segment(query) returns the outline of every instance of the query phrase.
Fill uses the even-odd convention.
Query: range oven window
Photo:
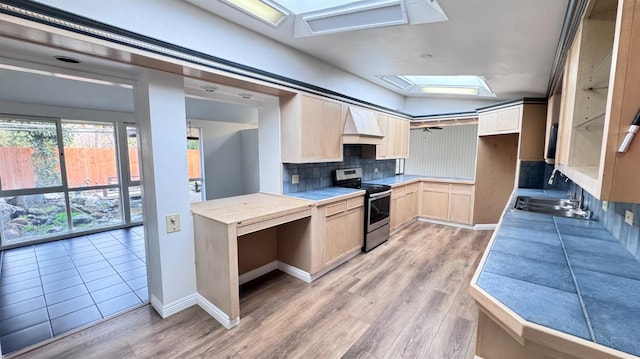
[[[388,221],[390,212],[390,195],[387,195],[376,198],[370,198],[369,217],[369,227],[375,227],[376,223]]]

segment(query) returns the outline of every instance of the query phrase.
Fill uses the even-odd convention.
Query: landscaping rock
[[[46,203],[46,199],[45,196],[40,194],[41,195],[18,196],[11,198],[7,199],[7,203],[14,206],[22,207],[27,208],[38,207]]]
[[[29,221],[25,218],[15,218],[10,221],[10,223],[24,226],[29,224]]]
[[[105,217],[105,214],[101,212],[94,212],[90,214],[92,215],[91,216],[95,218],[96,219],[101,219]]]
[[[88,224],[92,222],[93,220],[94,219],[90,216],[85,214],[81,214],[72,218],[72,223],[75,227],[75,225]]]
[[[45,214],[44,211],[38,208],[30,208],[26,211],[30,214],[36,215],[37,216],[41,216]]]

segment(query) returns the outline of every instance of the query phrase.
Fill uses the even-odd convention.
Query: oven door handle
[[[369,197],[371,199],[373,199],[386,196],[391,195],[392,190],[386,190],[388,191],[372,194],[370,194]]]

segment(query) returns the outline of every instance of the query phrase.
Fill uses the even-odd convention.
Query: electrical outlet
[[[178,214],[171,214],[166,216],[166,227],[167,233],[171,233],[176,232],[181,230],[180,221],[180,215]]]
[[[298,184],[299,182],[299,175],[292,175],[291,179],[291,183],[294,184]]]
[[[605,211],[609,210],[608,209],[608,201],[602,201],[602,209]]]
[[[628,210],[626,210],[625,215],[625,222],[630,225],[633,225],[634,213]]]
[[[374,168],[374,172],[378,172],[379,171],[378,168]]]

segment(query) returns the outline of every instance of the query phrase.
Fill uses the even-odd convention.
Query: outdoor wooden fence
[[[118,178],[115,151],[111,149],[93,148],[66,148],[64,153],[69,187],[77,187],[112,184],[111,178]],[[9,190],[36,187],[36,178],[32,159],[33,149],[28,147],[0,147],[0,190]],[[188,150],[188,172],[189,178],[201,178],[200,150]],[[131,176],[135,179],[140,178],[138,152],[134,149],[129,149],[129,155]]]

